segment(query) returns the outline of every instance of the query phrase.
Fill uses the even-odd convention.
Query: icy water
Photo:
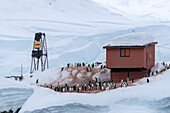
[[[76,103],[64,105],[65,106],[53,106],[46,108],[38,110],[37,110],[30,112],[24,112],[27,113],[133,113],[131,112],[138,113],[170,113],[170,97],[169,97],[159,100],[149,101],[145,100],[137,99],[139,98],[123,99],[121,100],[116,102],[109,106],[94,106],[79,104]]]
[[[18,88],[8,88],[6,89],[0,89],[0,111],[9,111],[11,109],[15,111],[19,108],[22,107],[22,106],[25,102],[30,96],[33,92],[33,90],[32,89]]]

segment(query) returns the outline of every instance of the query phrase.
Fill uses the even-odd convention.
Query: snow
[[[142,102],[142,105],[138,105],[135,100],[143,100],[148,102],[151,107],[150,101],[162,99],[165,97],[170,97],[170,94],[168,85],[170,78],[168,75],[170,74],[169,70],[161,75],[150,78],[151,83],[125,88],[108,91],[97,94],[93,94],[57,93],[51,90],[35,86],[30,86],[30,84],[35,84],[35,82],[39,77],[39,83],[48,83],[55,82],[56,79],[64,82],[72,81],[72,79],[64,79],[70,75],[65,71],[63,72],[66,77],[61,77],[60,74],[61,69],[58,67],[63,67],[68,63],[85,62],[87,64],[93,63],[98,61],[105,62],[105,50],[102,48],[104,44],[110,41],[114,38],[123,35],[125,36],[130,33],[135,34],[139,32],[146,32],[153,36],[155,41],[158,41],[158,45],[156,45],[156,62],[170,62],[170,55],[169,51],[170,47],[170,42],[169,38],[170,34],[170,13],[169,0],[123,0],[74,0],[70,1],[64,0],[36,0],[36,2],[33,0],[5,0],[0,2],[0,26],[0,49],[0,76],[15,75],[20,73],[20,65],[23,64],[24,68],[24,77],[23,83],[16,81],[5,79],[0,77],[0,100],[4,100],[4,103],[0,103],[0,109],[6,105],[5,103],[11,103],[9,107],[21,107],[12,105],[12,103],[22,105],[26,101],[21,111],[21,113],[25,111],[45,108],[49,106],[64,105],[73,102],[91,105],[104,105],[109,106],[110,113],[117,112],[136,112],[134,113],[142,112],[147,113],[158,112],[143,105],[147,104]],[[30,78],[30,74],[25,74],[25,73],[29,73],[33,40],[35,32],[46,32],[50,69],[43,72],[38,71],[34,73],[32,78]],[[30,89],[35,91],[27,101],[28,95],[24,99],[20,96],[25,94],[19,93],[23,88],[25,93],[30,93]],[[14,92],[18,98],[20,97],[18,100],[11,96]],[[11,102],[8,98],[8,94],[11,94],[9,98],[13,98]],[[1,95],[4,90],[7,96]],[[91,71],[86,74],[91,77]],[[141,81],[146,83],[146,77]],[[159,70],[162,66],[158,64]],[[20,102],[21,98],[22,104],[14,102]],[[142,44],[145,41],[139,40]],[[95,76],[100,76],[100,74],[96,74]],[[122,42],[130,44],[126,39],[127,42]],[[138,44],[138,40],[134,42]],[[149,40],[144,40],[149,42]]]
[[[141,20],[152,21],[169,21],[170,19],[170,15],[169,17],[170,12],[169,11],[169,7],[170,1],[168,0],[135,0],[136,1],[132,0],[92,0],[94,1],[102,6],[103,6],[109,10],[112,11],[119,13],[124,16],[129,17],[129,18],[134,20],[135,21]]]
[[[46,108],[50,106],[56,106],[61,105],[59,106],[65,105],[71,103],[78,103],[91,105],[95,106],[98,105],[102,106],[104,105],[109,106],[110,110],[110,112],[116,111],[117,112],[122,109],[123,107],[122,112],[126,111],[128,108],[125,106],[121,106],[116,109],[112,106],[118,105],[115,103],[118,102],[124,99],[138,98],[149,101],[163,99],[161,98],[169,97],[170,95],[170,90],[166,90],[169,88],[167,84],[170,79],[170,70],[167,71],[160,75],[149,78],[151,83],[147,84],[146,82],[146,78],[144,78],[140,81],[144,82],[144,84],[137,84],[137,86],[133,86],[125,88],[119,88],[115,90],[111,90],[103,92],[96,94],[89,94],[69,93],[59,93],[49,89],[46,89],[39,87],[36,88],[33,95],[29,98],[23,106],[20,112],[31,111],[38,109]],[[129,108],[130,110],[135,111],[140,110],[141,113],[146,112],[141,109],[146,107],[142,106],[133,106]],[[147,109],[148,111],[152,111],[151,109]],[[160,89],[158,90],[153,90],[155,89]]]
[[[141,32],[137,33],[134,33],[123,35],[116,37],[114,37],[110,43],[107,45],[112,46],[144,46],[146,44],[153,42],[153,37],[150,35],[152,34]]]
[[[2,77],[0,77],[0,112],[3,111],[9,111],[11,109],[15,111],[23,105],[33,92],[33,87],[27,84],[26,84],[16,81],[10,79],[6,79]]]
[[[155,73],[157,72],[155,71],[160,72],[165,69],[165,66],[164,65],[160,63],[156,63],[154,67],[152,67],[151,72],[152,75],[152,72]]]
[[[23,83],[35,85],[52,85],[54,86],[58,84],[58,81],[60,85],[65,85],[66,83],[70,86],[72,86],[78,83],[80,84],[84,84],[82,83],[82,79],[85,80],[91,78],[94,80],[95,80],[93,76],[94,76],[101,79],[102,80],[110,80],[109,70],[107,69],[104,70],[106,71],[101,70],[101,69],[96,67],[91,70],[94,70],[93,75],[92,72],[87,72],[86,69],[88,67],[72,67],[72,66],[68,68],[66,67],[65,66],[63,71],[61,71],[61,68],[56,68],[46,69],[45,71],[41,72],[42,71],[37,71],[31,74],[28,73],[24,75]],[[38,79],[38,83],[36,84],[36,82]],[[98,75],[100,76],[96,76],[96,74]],[[88,84],[87,82],[86,84]],[[75,81],[77,82],[74,82]]]
[[[79,70],[77,70],[73,70],[72,73],[74,77],[75,75],[78,71]]]
[[[16,81],[12,79],[13,80],[2,77],[0,77],[0,82],[1,86],[0,84],[0,89],[11,88],[24,88],[28,89],[32,87],[31,86],[27,84],[24,84],[18,81]]]
[[[108,81],[110,81],[110,70],[108,69],[103,69],[101,72],[97,73],[93,76],[93,80],[95,80],[95,78],[100,78],[101,82]]]
[[[86,48],[93,43],[90,43],[92,42],[89,43],[86,45],[78,48],[70,51],[71,52],[73,52],[80,51]]]
[[[86,1],[82,0],[75,0],[71,2],[67,2],[64,0],[60,1],[46,0],[44,1],[38,0],[35,4],[33,0],[24,1],[22,0],[14,0],[12,3],[7,0],[1,2],[0,12],[2,17],[0,21],[1,28],[0,29],[1,32],[0,37],[0,72],[1,70],[0,76],[14,75],[20,73],[20,65],[23,64],[24,68],[24,73],[28,73],[30,69],[31,55],[34,33],[39,32],[45,32],[47,37],[47,41],[49,61],[50,68],[59,67],[63,67],[68,63],[85,62],[86,64],[93,63],[97,61],[105,61],[105,50],[102,48],[104,44],[110,41],[115,37],[135,32],[146,32],[150,33],[159,44],[156,48],[156,61],[163,62],[161,61],[170,62],[168,55],[170,29],[168,21],[164,22],[160,21],[145,21],[141,19],[145,18],[142,13],[136,13],[132,16],[133,15],[129,16],[129,13],[122,13],[127,10],[121,10],[121,8],[127,9],[132,8],[129,6],[135,6],[139,8],[143,9],[138,0],[135,3],[131,1],[118,1],[114,2],[111,0],[110,2],[106,1],[102,1],[98,0],[98,2],[93,1],[89,0]],[[159,6],[163,7],[168,5],[169,1],[161,2],[149,1],[149,4],[145,4],[146,0],[143,5],[148,5],[147,8],[158,8],[152,6]],[[165,8],[160,8],[159,7],[159,11],[165,11]],[[105,4],[114,5],[111,7],[105,6]],[[167,12],[166,16],[160,16],[165,18],[169,17]],[[146,16],[152,17],[152,14],[144,15]],[[118,10],[109,10],[114,7]],[[135,14],[139,14],[139,17],[134,16]],[[122,6],[122,2],[127,5]],[[155,9],[151,11],[155,14]]]
[[[76,77],[79,79],[83,76],[82,75],[81,73],[78,73]]]

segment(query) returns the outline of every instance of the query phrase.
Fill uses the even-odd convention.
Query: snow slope
[[[81,61],[87,58],[87,62],[88,62],[95,58],[99,51],[97,46],[93,47],[94,43],[92,42],[90,43],[91,39],[80,39],[80,37],[99,33],[104,32],[116,26],[120,28],[119,25],[128,22],[124,17],[116,13],[110,11],[104,8],[92,1],[88,0],[84,1],[85,0],[74,0],[70,1],[62,0],[37,0],[36,2],[33,0],[8,0],[4,1],[1,1],[0,6],[0,26],[1,24],[0,31],[1,31],[0,36],[0,71],[1,71],[0,75],[9,75],[18,74],[20,69],[19,68],[22,63],[25,68],[25,72],[28,72],[30,65],[32,44],[34,36],[34,33],[39,32],[45,32],[47,36],[48,47],[49,51],[49,55],[51,62],[56,61],[50,65],[54,67],[64,65],[59,62],[55,59],[60,58],[61,54],[67,54],[64,56],[68,57],[69,53],[81,54],[78,52],[83,50],[87,51],[84,53],[90,53],[86,49],[95,48],[91,51],[96,51],[95,55],[89,56],[90,57],[85,56],[77,61]],[[61,60],[65,65],[68,59],[69,58],[65,58],[66,61]],[[78,47],[82,48],[77,50],[77,46]],[[104,26],[109,26],[105,29]],[[5,69],[8,67],[8,70]]]
[[[159,22],[151,21],[144,21],[142,16],[140,14],[140,20],[138,16],[128,16],[132,14],[128,14],[124,15],[121,11],[111,10],[107,8],[103,2],[98,2],[90,0],[76,0],[70,1],[62,0],[38,0],[35,2],[32,0],[15,0],[11,1],[7,0],[1,1],[0,8],[0,26],[1,24],[0,31],[1,31],[0,36],[0,76],[20,74],[20,65],[23,64],[24,68],[24,73],[29,72],[31,59],[31,53],[34,35],[35,32],[45,32],[47,36],[47,42],[49,58],[50,67],[57,67],[66,66],[67,63],[72,63],[85,62],[86,64],[95,62],[96,61],[105,61],[105,50],[102,48],[104,44],[110,41],[115,37],[129,33],[138,32],[147,32],[151,34],[158,42],[159,48],[156,49],[157,53],[157,57],[156,61],[164,61],[169,62],[170,60],[167,56],[168,55],[169,41],[170,30],[168,21],[164,22],[160,21]],[[159,5],[159,2],[149,2],[148,8],[152,8],[151,6],[155,4]],[[130,9],[132,5],[140,7],[140,2],[135,3],[129,6]],[[123,0],[114,2],[114,3],[118,4],[122,4]],[[164,4],[160,4],[161,6],[167,8],[165,3],[169,3],[167,0]],[[133,1],[123,1],[127,4],[131,4]],[[120,7],[114,4],[113,3],[113,7]],[[160,11],[164,11],[161,7]],[[164,17],[168,18],[168,14]],[[127,6],[121,6],[127,8]]]
[[[141,85],[137,83],[137,86],[135,86],[124,88],[119,88],[115,90],[106,91],[101,93],[95,94],[88,94],[68,93],[62,93],[54,92],[53,90],[37,87],[34,91],[33,95],[29,98],[23,106],[20,112],[30,111],[34,111],[34,110],[46,108],[50,106],[61,106],[72,103],[80,103],[84,105],[88,105],[97,106],[95,105],[102,106],[109,106],[110,111],[108,112],[111,113],[116,112],[123,113],[128,110],[128,112],[143,113],[154,113],[159,111],[161,109],[157,108],[152,108],[155,104],[154,101],[156,102],[162,99],[165,99],[170,97],[170,93],[169,86],[166,84],[169,82],[170,78],[169,73],[170,75],[170,70],[169,70],[158,76],[152,77],[150,78],[150,82],[148,85],[146,82],[146,78],[144,78],[138,83],[143,82],[145,83]],[[164,107],[168,107],[170,103],[167,103]],[[151,107],[148,103],[154,103]],[[127,109],[127,105],[130,101],[131,105],[130,106],[129,104]],[[164,105],[160,106],[158,107],[163,107],[163,106]],[[145,105],[143,104],[141,103],[145,103]]]
[[[154,21],[158,22],[163,21],[169,21],[170,19],[170,10],[169,4],[170,6],[170,1],[168,0],[135,0],[136,1],[132,0],[92,0],[98,3],[103,6],[109,10],[113,11],[118,12],[124,16],[130,19],[132,19],[136,21],[138,21],[134,19],[136,19],[148,21]],[[132,17],[134,18],[131,18]]]

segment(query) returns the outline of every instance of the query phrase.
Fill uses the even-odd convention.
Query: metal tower
[[[45,33],[44,33],[38,32],[40,33],[35,33],[35,37],[33,45],[32,56],[31,66],[30,73],[32,73],[37,70],[39,69],[39,62],[41,65],[41,71],[43,71],[46,69],[44,68],[49,68],[48,63],[48,59],[47,48],[47,44],[46,40]]]

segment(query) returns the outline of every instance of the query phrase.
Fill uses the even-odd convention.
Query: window
[[[128,48],[123,49],[125,48],[122,49],[121,47],[120,52],[120,57],[130,57],[130,49]]]

